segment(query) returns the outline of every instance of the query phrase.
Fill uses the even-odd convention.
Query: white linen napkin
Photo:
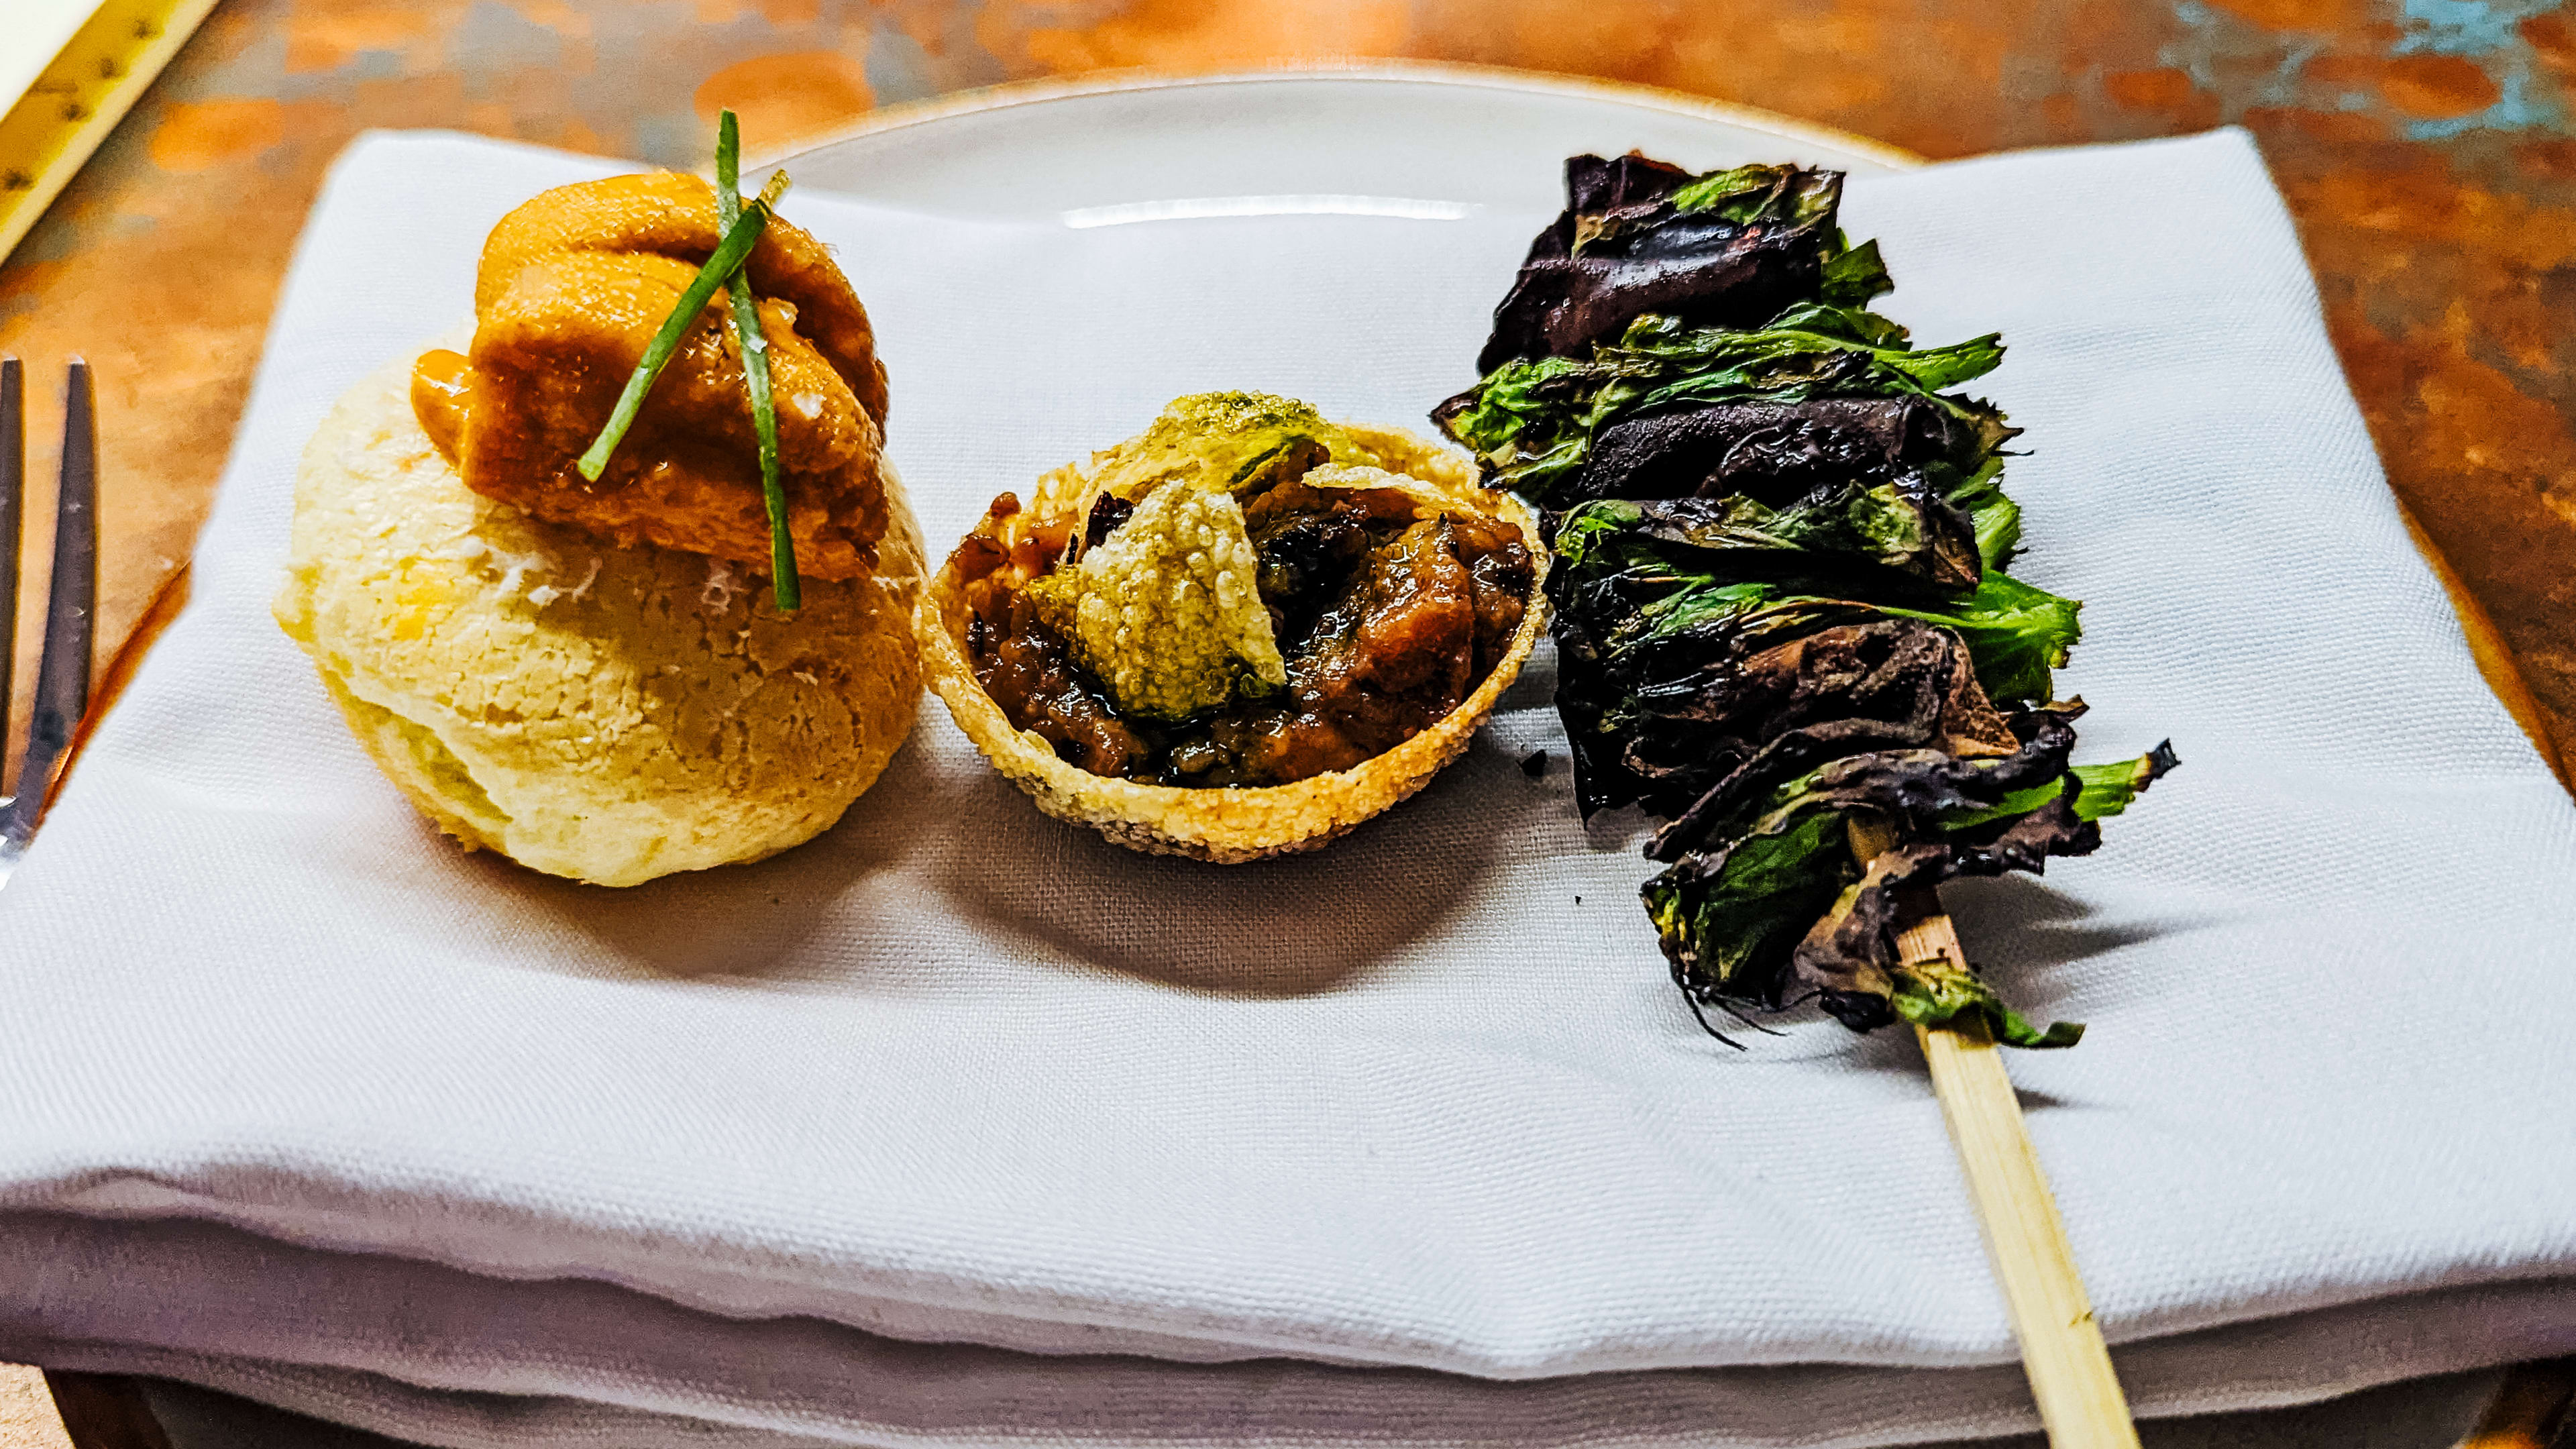
[[[463,137],[402,134],[353,146],[314,210],[197,566],[195,598],[103,727],[1,905],[0,1355],[163,1372],[453,1444],[1311,1442],[1882,1444],[2029,1424],[2008,1330],[1912,1043],[1800,1016],[1738,1054],[1702,1036],[1671,989],[1637,898],[1636,832],[1578,827],[1543,666],[1432,790],[1319,856],[1230,869],[1135,856],[1044,818],[984,765],[935,705],[887,777],[825,838],[776,860],[617,892],[550,881],[440,842],[376,775],[271,619],[296,454],[338,391],[463,316],[484,230],[531,192],[612,167]],[[1964,162],[1851,185],[1847,227],[1882,240],[1901,287],[1887,308],[1928,343],[2002,329],[2010,360],[1983,385],[2028,431],[2009,480],[2028,511],[2028,578],[2089,602],[2069,687],[2092,701],[2085,758],[2114,758],[2172,735],[2186,762],[2081,861],[1947,893],[1973,952],[2032,1015],[2090,1022],[2081,1047],[2012,1060],[2099,1311],[2140,1403],[2165,1413],[2283,1401],[2576,1348],[2576,1056],[2563,969],[2575,931],[2576,812],[2479,679],[2440,589],[2410,548],[2330,349],[2291,227],[2248,139],[2205,138]],[[1336,415],[1412,424],[1456,386],[1538,215],[1212,219],[1071,230],[893,211],[798,194],[789,214],[833,243],[875,317],[894,382],[892,449],[939,551],[1000,491],[1137,429],[1174,393],[1243,386],[1303,395]]]

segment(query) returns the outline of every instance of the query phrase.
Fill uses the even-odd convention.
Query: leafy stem
[[[782,614],[800,607],[801,592],[778,456],[777,429],[767,344],[745,264],[728,277],[725,285],[738,338],[757,436],[763,495],[771,532],[774,603]],[[720,113],[716,168],[716,190],[720,226],[729,230],[739,217],[739,136],[736,115],[729,108]],[[770,186],[783,190],[784,172],[774,174]],[[774,204],[774,197],[765,188],[762,203]]]

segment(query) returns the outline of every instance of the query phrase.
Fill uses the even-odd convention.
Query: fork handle
[[[24,485],[24,420],[22,364],[17,357],[0,357],[0,757],[5,757],[14,703],[14,673]],[[0,787],[6,786],[5,759],[0,759]]]
[[[0,849],[14,853],[30,839],[86,706],[91,674],[97,560],[96,511],[97,454],[93,388],[89,365],[76,357],[70,364],[48,611],[28,745],[14,795],[0,811]]]

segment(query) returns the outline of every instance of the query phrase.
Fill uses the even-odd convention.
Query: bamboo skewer
[[[2052,1449],[2138,1449],[2140,1442],[2069,1244],[2051,1189],[2036,1155],[2000,1051],[1982,1018],[1970,1017],[1948,1026],[1916,1029],[1999,1287],[2003,1293],[2035,1401]],[[1898,934],[1900,960],[1946,959],[1960,971],[1968,964],[1948,915],[1936,911]],[[1886,824],[1854,817],[1848,827],[1854,851],[1866,862],[1894,843]]]
[[[2028,1135],[2014,1088],[1983,1019],[1970,1017],[1957,1026],[1915,1029],[1980,1225],[1997,1283],[2004,1294],[2039,1413],[2053,1449],[2136,1449],[2140,1443],[2051,1192]],[[1899,946],[1905,960],[1945,956],[1964,970],[1964,958],[1950,918],[1937,913],[1899,934]]]

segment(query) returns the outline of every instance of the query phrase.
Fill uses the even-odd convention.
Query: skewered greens
[[[1477,456],[1488,480],[1545,506],[1559,563],[1548,580],[1560,657],[1559,697],[1584,814],[1633,803],[1666,821],[1646,852],[1667,868],[1642,889],[1675,979],[1695,1010],[1773,1010],[1809,997],[1853,1030],[1981,1016],[1999,1040],[2030,1047],[2071,1045],[2080,1026],[2033,1027],[1971,973],[1899,957],[1898,931],[1931,910],[1930,888],[1951,877],[2028,870],[2099,846],[2099,824],[2177,763],[2169,746],[2111,765],[2070,766],[2080,702],[2054,703],[2054,675],[2079,637],[2078,604],[2004,573],[2021,541],[2021,510],[2001,489],[2006,445],[2019,434],[1992,403],[1954,391],[2000,364],[1998,335],[1918,350],[1906,330],[1868,307],[1893,286],[1875,241],[1852,246],[1837,225],[1841,176],[1789,166],[1744,166],[1699,177],[1635,156],[1568,160],[1568,209],[1534,243],[1481,356],[1482,380],[1434,410],[1434,421]],[[1855,841],[1893,841],[1859,861]]]
[[[1488,373],[1512,357],[1569,356],[1649,311],[1712,326],[1746,326],[1771,316],[1790,300],[1822,291],[1831,255],[1840,254],[1832,224],[1843,181],[1839,173],[1752,165],[1695,179],[1680,168],[1632,155],[1610,160],[1584,155],[1566,163],[1570,208],[1536,238],[1511,290],[1496,312],[1496,328],[1477,365]],[[1846,263],[1837,275],[1841,294],[1866,284],[1866,263]]]

